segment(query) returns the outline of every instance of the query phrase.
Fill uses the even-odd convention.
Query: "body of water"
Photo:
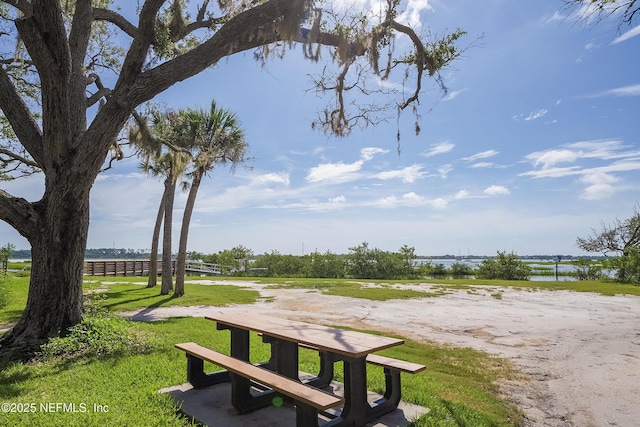
[[[525,261],[532,269],[534,274],[528,278],[532,281],[555,281],[555,263],[549,263],[549,260],[542,260],[528,259]],[[420,265],[426,263],[433,265],[442,264],[446,269],[450,269],[453,264],[458,263],[467,264],[476,270],[485,259],[467,258],[446,258],[438,259],[416,259],[416,265]],[[575,281],[576,279],[568,274],[573,272],[576,268],[572,265],[559,263],[558,266],[558,281]],[[535,275],[536,270],[542,269],[550,274],[543,275]]]

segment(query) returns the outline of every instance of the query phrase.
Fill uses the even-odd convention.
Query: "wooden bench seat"
[[[186,352],[188,357],[193,357],[213,363],[227,369],[231,374],[231,382],[238,381],[237,376],[254,381],[293,399],[296,407],[296,426],[301,427],[318,426],[318,411],[323,411],[343,403],[344,399],[340,397],[301,383],[252,364],[223,354],[191,342],[174,345],[175,347]],[[248,410],[237,402],[232,402],[241,413]]]
[[[375,354],[369,354],[366,359],[367,363],[368,363],[408,373],[413,374],[420,372],[426,369],[426,366],[414,363],[379,355]]]
[[[367,363],[387,368],[412,374],[415,374],[426,369],[426,366],[389,357],[371,353],[366,356]],[[319,348],[309,345],[303,344],[299,344],[300,347],[320,352]]]

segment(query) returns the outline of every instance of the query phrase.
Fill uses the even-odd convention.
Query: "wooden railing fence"
[[[84,275],[95,276],[148,276],[151,260],[85,260],[84,265]],[[186,268],[187,272],[204,275],[220,275],[221,271],[218,265],[191,261],[187,261]],[[160,276],[162,272],[162,263],[159,259],[157,272]],[[172,275],[175,275],[175,260],[172,263]]]

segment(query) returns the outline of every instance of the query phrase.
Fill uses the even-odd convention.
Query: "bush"
[[[601,265],[590,260],[582,257],[578,257],[573,263],[574,267],[574,271],[570,274],[577,280],[581,281],[588,280],[600,280],[603,276],[603,270]]]
[[[434,264],[431,268],[430,274],[433,276],[445,276],[448,272],[446,268],[443,263]]]
[[[132,323],[110,312],[101,305],[102,297],[99,293],[85,298],[85,316],[81,323],[70,328],[65,336],[52,338],[45,344],[41,348],[40,358],[46,360],[54,358],[71,359],[84,356],[106,357],[112,355],[143,353],[150,350],[151,346],[149,337],[134,327]]]
[[[531,269],[528,265],[521,261],[515,253],[508,253],[497,251],[498,256],[494,258],[485,259],[479,267],[477,272],[476,277],[482,279],[520,280],[528,280],[531,273]]]
[[[451,265],[451,273],[453,277],[468,276],[473,275],[473,269],[470,265],[463,263],[459,263],[457,262]]]
[[[605,265],[608,268],[616,271],[616,280],[623,283],[627,283],[640,284],[640,249],[636,248],[629,248],[627,252],[620,256],[606,260]]]

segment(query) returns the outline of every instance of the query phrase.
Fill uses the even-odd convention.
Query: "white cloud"
[[[353,163],[347,164],[341,162],[337,163],[325,163],[311,168],[305,180],[313,183],[318,182],[330,182],[339,183],[351,181],[358,177],[356,173],[361,169],[364,162],[362,159]]]
[[[386,180],[390,179],[401,178],[404,183],[412,183],[418,179],[422,178],[427,174],[422,171],[423,165],[415,165],[409,166],[399,170],[389,171],[378,173],[375,177],[382,180]]]
[[[584,190],[581,196],[581,198],[588,200],[599,200],[609,198],[616,192],[615,186],[611,185],[621,180],[620,179],[612,175],[601,172],[588,173],[581,178],[581,182],[589,185]]]
[[[580,197],[586,200],[599,200],[610,197],[619,190],[613,185],[622,179],[612,174],[640,170],[640,150],[630,150],[618,140],[596,140],[594,141],[583,141],[565,145],[561,147],[541,152],[530,153],[526,158],[531,161],[534,167],[541,166],[541,169],[536,169],[520,174],[520,176],[529,176],[535,178],[558,178],[570,176],[581,176],[579,182],[586,185]],[[563,162],[575,163],[581,160],[588,160],[590,165],[596,162],[601,162],[600,166],[585,167],[578,165],[574,165],[566,167],[557,167],[556,165]]]
[[[593,141],[582,141],[561,146],[563,147],[528,154],[525,158],[535,167],[541,166],[544,172],[540,175],[552,176],[559,171],[566,171],[572,173],[575,168],[554,168],[558,163],[573,163],[581,159],[609,160],[622,159],[631,159],[640,156],[640,151],[625,151],[628,146],[623,145],[621,141],[615,140],[595,140]],[[546,174],[546,172],[552,172],[552,174]]]
[[[623,42],[632,38],[636,36],[640,35],[640,25],[639,25],[624,33],[615,39],[613,40],[611,44],[617,44]]]
[[[640,84],[633,84],[635,85],[630,85],[612,89],[595,94],[584,96],[587,98],[594,98],[610,96],[620,97],[627,96],[640,96]]]
[[[481,168],[504,168],[507,166],[504,166],[490,162],[480,162],[470,165],[469,167],[474,169]]]
[[[441,178],[445,179],[449,173],[453,171],[453,166],[449,164],[445,164],[438,168],[438,172]]]
[[[526,172],[520,174],[520,176],[530,176],[534,178],[557,178],[572,175],[577,175],[582,173],[580,167],[576,166],[571,167],[555,168],[551,168],[539,170],[534,170]]]
[[[418,195],[414,192],[410,192],[403,195],[402,194],[402,199],[406,204],[413,205],[418,205],[424,203],[424,199],[423,197]]]
[[[329,198],[327,202],[317,202],[305,203],[289,206],[289,208],[302,208],[310,211],[319,212],[324,212],[341,209],[346,206],[347,199],[344,195],[340,195],[332,198]]]
[[[535,120],[544,117],[548,112],[548,110],[543,108],[532,112],[523,120],[528,121]]]
[[[389,152],[389,150],[379,148],[375,147],[366,147],[361,149],[360,153],[362,158],[367,161],[371,160],[377,154],[385,154]]]
[[[481,159],[483,159],[495,156],[500,152],[492,149],[477,153],[471,156],[463,158],[461,159],[468,162],[472,162]]]
[[[491,196],[505,195],[509,195],[510,191],[505,187],[504,186],[492,185],[484,190],[484,194]]]
[[[547,169],[559,163],[574,162],[579,156],[579,152],[566,149],[555,149],[547,151],[531,153],[525,157],[527,160],[531,161],[534,167],[542,165],[542,169]]]
[[[580,156],[586,158],[592,158],[605,160],[609,159],[626,158],[630,156],[635,156],[640,154],[640,152],[629,152],[621,151],[629,147],[622,144],[622,142],[618,140],[596,140],[594,141],[583,141],[565,145],[567,148],[577,150]]]
[[[449,152],[453,150],[455,146],[454,144],[447,141],[442,142],[437,144],[432,144],[430,149],[420,154],[425,157],[430,157]]]
[[[443,209],[447,208],[448,204],[447,200],[443,198],[439,198],[429,201],[429,203],[433,208],[438,209]]]
[[[635,85],[631,85],[618,88],[607,91],[604,93],[608,95],[619,96],[640,96],[640,83]]]
[[[266,174],[258,175],[252,179],[252,182],[257,185],[278,184],[289,185],[290,181],[288,173],[268,173]]]
[[[392,195],[381,199],[374,203],[376,204],[374,205],[385,208],[389,208],[393,207],[397,204],[398,200],[397,197]]]
[[[394,208],[400,206],[415,206],[420,205],[424,203],[424,198],[420,196],[413,192],[402,195],[399,199],[397,196],[393,195],[383,198],[373,203],[379,207],[388,208]]]
[[[388,4],[384,1],[376,0],[331,0],[329,3],[336,12],[341,13],[348,11],[356,12],[361,11],[366,12],[370,17],[379,16],[383,16]],[[428,0],[408,0],[404,11],[397,17],[397,21],[403,24],[408,25],[413,28],[418,28],[421,24],[421,14],[425,11],[433,10]]]
[[[573,175],[587,175],[598,171],[606,173],[615,172],[626,172],[640,169],[640,150],[625,151],[628,147],[616,140],[597,140],[595,141],[584,141],[567,144],[562,147],[528,154],[525,158],[532,163],[535,168],[541,165],[541,169],[524,172],[520,176],[531,176],[535,178],[556,178]],[[555,167],[560,163],[574,163],[582,159],[597,161],[615,160],[614,162],[601,166],[585,168],[579,166]]]
[[[434,10],[429,4],[429,0],[408,0],[406,10],[398,16],[398,22],[406,24],[413,28],[417,28],[421,23],[420,15],[424,11]]]
[[[291,210],[298,211],[325,212],[333,211],[342,209],[347,206],[347,198],[343,195],[329,198],[324,201],[320,201],[316,199],[306,200],[298,200],[284,204],[280,201],[274,204],[260,206],[264,208]]]
[[[456,200],[469,198],[469,192],[466,190],[460,190],[454,195],[454,199],[456,199]]]
[[[440,197],[435,199],[428,199],[413,192],[409,192],[402,195],[403,196],[398,197],[394,195],[383,198],[378,200],[373,203],[374,206],[384,208],[411,207],[426,206],[430,206],[435,209],[445,209],[448,205],[448,199]]]
[[[566,16],[561,14],[559,11],[555,11],[553,15],[547,19],[546,20],[547,23],[564,21],[567,17]]]

